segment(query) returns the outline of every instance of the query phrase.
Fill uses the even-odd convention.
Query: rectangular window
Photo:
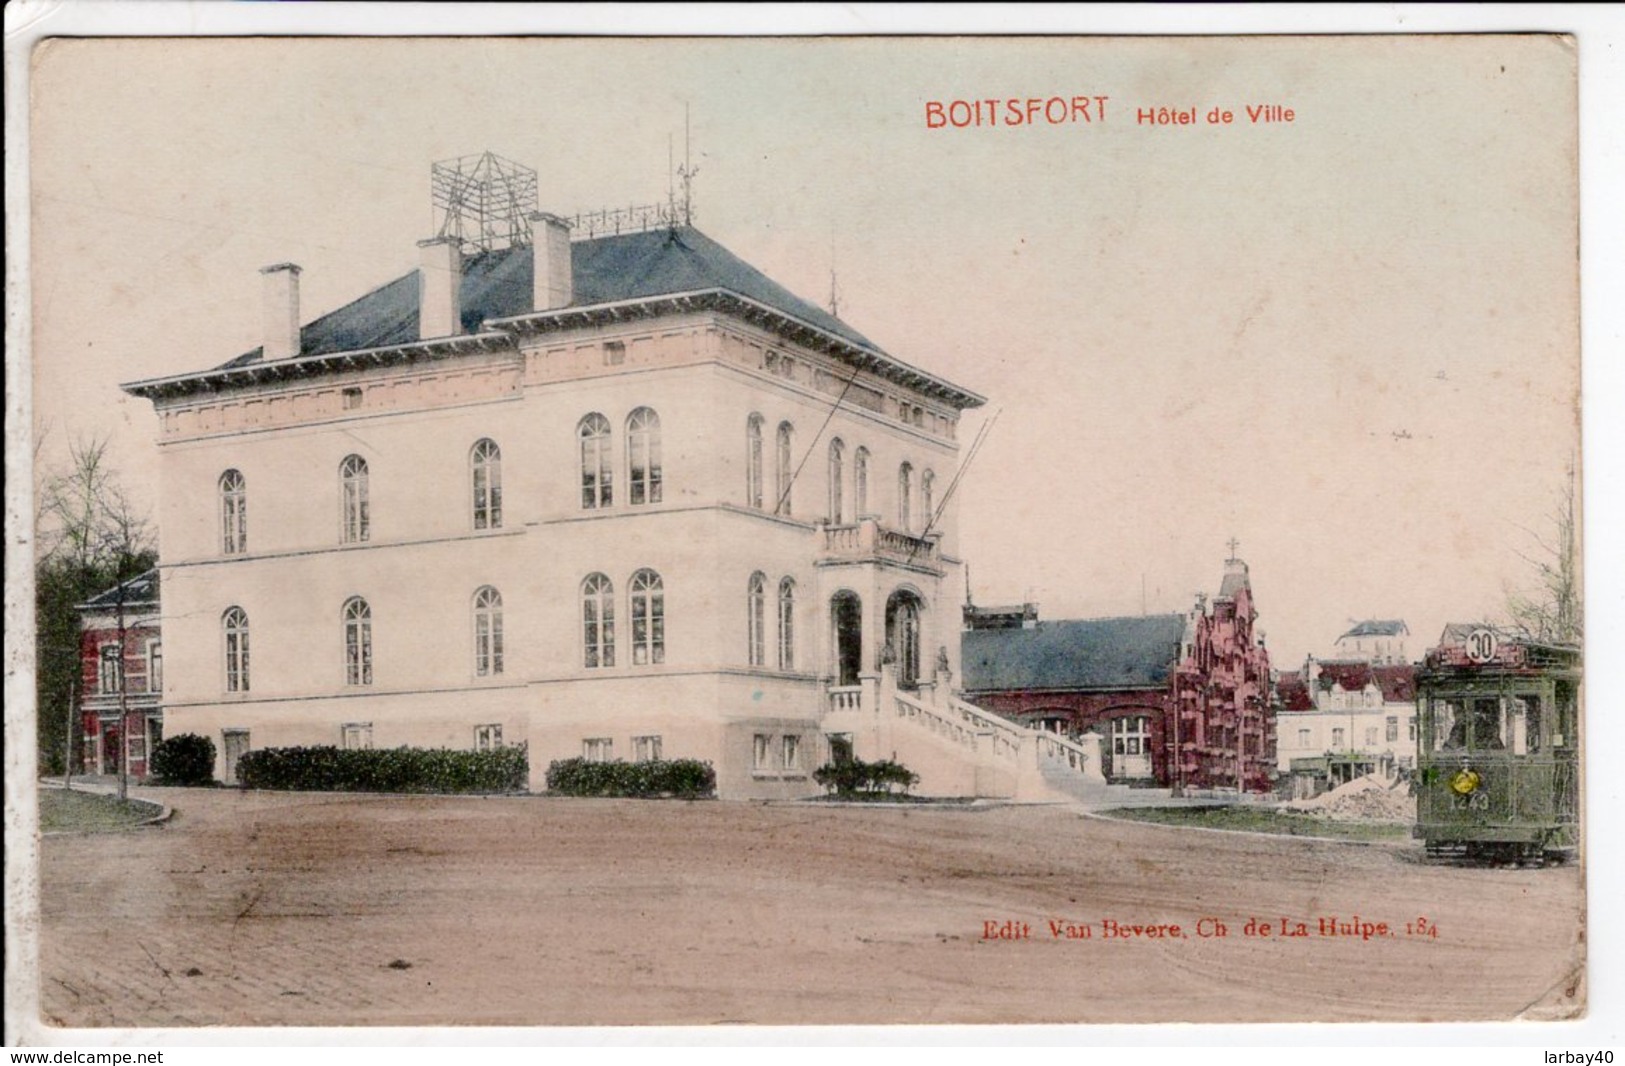
[[[487,751],[502,747],[502,728],[500,724],[493,723],[476,726],[474,731],[475,751]]]
[[[771,768],[770,757],[770,749],[771,737],[766,734],[755,734],[753,738],[753,747],[752,770],[757,771],[764,771]]]
[[[1408,739],[1412,742],[1417,741],[1417,728],[1415,718],[1407,719],[1408,729]]]
[[[1365,742],[1368,747],[1374,747],[1378,742],[1378,728],[1373,726],[1366,729],[1365,738]]]
[[[1311,741],[1311,731],[1308,729],[1298,729],[1298,747],[1303,748],[1309,748]]]
[[[797,735],[784,735],[782,739],[782,768],[787,771],[799,771],[801,767],[801,737]]]
[[[660,735],[633,736],[634,758],[638,761],[657,761],[662,759],[662,739]]]
[[[121,673],[120,649],[118,645],[109,643],[100,645],[98,671],[98,689],[103,694],[114,694],[118,692]]]
[[[1334,728],[1332,731],[1332,745],[1333,749],[1342,749],[1345,744],[1345,731],[1341,728]]]
[[[350,387],[342,390],[342,407],[347,410],[359,408],[362,402],[362,389],[358,387]]]
[[[149,717],[146,722],[149,745],[154,748],[163,741],[163,726],[161,717]]]
[[[162,646],[160,641],[150,641],[147,646],[147,667],[148,691],[152,693],[160,693],[163,689],[163,673]]]
[[[619,366],[625,364],[626,354],[626,347],[624,342],[612,341],[603,343],[603,366]]]
[[[342,747],[347,750],[370,750],[373,746],[371,723],[345,723],[342,727]]]
[[[611,761],[613,754],[613,742],[611,738],[589,738],[583,741],[584,759],[589,762],[606,762]]]
[[[1396,742],[1398,739],[1398,716],[1391,716],[1386,719],[1386,731],[1385,735],[1388,742]]]

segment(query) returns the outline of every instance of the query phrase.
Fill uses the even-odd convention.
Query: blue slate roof
[[[1360,622],[1343,635],[1343,637],[1388,636],[1396,636],[1402,634],[1408,634],[1408,628],[1403,620],[1366,620]]]
[[[120,588],[123,588],[125,608],[148,604],[156,604],[159,600],[159,569],[153,568],[97,595],[77,606],[82,611],[102,611],[117,609]]]
[[[1034,628],[965,631],[961,636],[963,687],[968,692],[1023,690],[1078,690],[1164,687],[1179,656],[1186,620],[1180,614],[1039,622]]]
[[[793,294],[698,230],[688,226],[596,238],[572,243],[574,306],[580,307],[713,289],[726,289],[793,316],[855,344],[879,351],[878,347],[836,317]],[[414,270],[301,327],[301,355],[320,355],[406,344],[419,340],[419,272]],[[486,320],[527,314],[532,310],[533,250],[529,247],[511,247],[464,258],[460,295],[463,332],[475,333]],[[228,368],[252,365],[262,360],[262,349],[256,348],[223,365]]]

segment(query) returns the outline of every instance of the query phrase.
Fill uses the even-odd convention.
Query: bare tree
[[[117,681],[120,713],[119,799],[127,798],[129,737],[124,652],[128,636],[126,611],[127,583],[153,565],[153,541],[148,522],[125,492],[108,460],[106,439],[72,443],[67,468],[47,477],[41,489],[37,524],[41,551],[37,564],[41,594],[37,607],[42,615],[51,603],[59,614],[111,582],[116,591],[114,602],[118,645]],[[72,648],[54,648],[60,658],[64,652],[72,655],[74,670],[64,701],[67,707],[66,772],[71,780],[74,751],[74,721],[77,705],[77,620],[39,618],[40,640],[54,639],[62,644],[71,633]]]
[[[1506,611],[1513,625],[1534,639],[1551,643],[1580,644],[1583,636],[1583,608],[1576,506],[1575,472],[1571,465],[1551,521],[1555,530],[1549,537],[1525,530],[1536,546],[1535,554],[1518,553],[1536,571],[1534,586],[1524,591],[1508,590],[1506,601]]]

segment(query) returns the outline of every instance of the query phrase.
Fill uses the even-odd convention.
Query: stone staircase
[[[861,685],[832,689],[823,730],[848,734],[860,760],[896,759],[922,777],[915,793],[930,796],[969,796],[1033,802],[1078,802],[1093,806],[1132,803],[1155,791],[1110,784],[1103,777],[1098,737],[1087,737],[1080,743],[1057,734],[1023,727],[953,696],[942,683],[922,685],[910,692],[896,688],[889,665],[878,675],[863,678]]]

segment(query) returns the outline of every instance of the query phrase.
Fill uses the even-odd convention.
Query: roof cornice
[[[487,320],[487,328],[511,329],[523,337],[585,326],[619,322],[673,312],[714,311],[736,317],[897,384],[904,385],[960,409],[984,405],[987,398],[903,362],[872,346],[859,344],[798,317],[726,288],[717,287],[582,306],[573,306]]]
[[[730,315],[886,380],[918,391],[960,410],[984,405],[986,398],[905,363],[873,347],[856,342],[726,288],[703,289],[501,317],[484,321],[480,333],[383,347],[255,362],[123,384],[125,393],[154,400],[287,380],[297,380],[337,371],[405,364],[509,347],[515,339],[571,329],[648,318],[663,314],[708,311]]]
[[[478,333],[389,346],[254,362],[124,384],[120,387],[129,394],[153,400],[288,380],[297,380],[337,371],[401,365],[511,347],[512,337],[507,333],[483,331]]]

